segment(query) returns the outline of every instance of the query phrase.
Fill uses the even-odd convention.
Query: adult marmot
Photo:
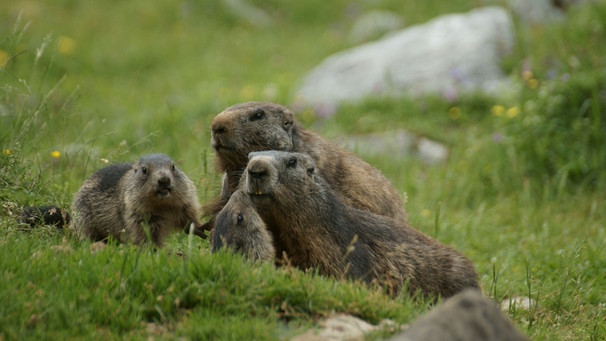
[[[342,148],[313,132],[306,130],[295,120],[294,115],[288,108],[277,104],[264,102],[248,102],[229,107],[215,117],[211,126],[212,131],[211,144],[216,153],[216,164],[219,171],[224,172],[222,192],[220,197],[204,206],[204,216],[211,218],[218,213],[238,186],[240,176],[248,161],[248,154],[255,151],[276,150],[300,152],[310,155],[314,160],[318,172],[346,204],[362,210],[394,218],[399,221],[406,221],[407,217],[399,193],[380,171],[365,162],[351,152]]]
[[[340,278],[344,277],[387,286],[392,294],[397,294],[406,282],[411,292],[420,291],[426,295],[449,297],[466,288],[479,288],[478,279],[471,262],[458,252],[438,242],[403,223],[390,218],[354,208],[342,200],[316,169],[314,160],[307,154],[275,151],[252,153],[241,180],[241,190],[248,195],[257,212],[271,233],[278,258],[285,254],[289,263],[302,269],[315,268],[321,274]],[[217,221],[218,229],[223,230],[229,221]]]
[[[83,183],[76,195],[72,206],[73,226],[80,235],[95,241],[104,241],[110,236],[121,242],[131,242],[138,245],[150,240],[157,246],[161,246],[165,238],[170,232],[183,230],[188,231],[192,222],[195,228],[194,233],[204,238],[199,219],[200,206],[195,185],[182,171],[177,168],[171,158],[163,154],[152,154],[141,157],[136,163],[114,164],[99,170]]]

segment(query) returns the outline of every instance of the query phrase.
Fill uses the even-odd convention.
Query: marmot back
[[[248,102],[229,107],[215,117],[211,125],[212,132],[211,143],[216,153],[216,162],[218,170],[224,173],[221,197],[204,206],[204,215],[212,218],[218,213],[238,186],[241,174],[246,166],[249,152],[272,150],[300,152],[310,155],[314,160],[318,172],[347,204],[362,210],[394,218],[400,221],[407,221],[407,216],[399,193],[385,176],[378,170],[362,160],[350,151],[344,149],[314,133],[305,129],[294,119],[294,113],[285,107],[274,103]]]
[[[164,240],[169,233],[188,229],[190,223],[194,223],[196,235],[203,237],[199,216],[200,206],[195,185],[183,172],[176,167],[169,156],[162,154],[151,154],[142,157],[135,163],[114,164],[99,170],[83,183],[76,195],[72,206],[73,226],[80,236],[95,241],[103,241],[111,237],[119,241],[140,244],[150,240],[157,246],[161,246]]]

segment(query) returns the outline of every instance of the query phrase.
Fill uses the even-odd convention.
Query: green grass
[[[0,339],[99,339],[103,338],[280,339],[303,333],[321,318],[337,312],[350,313],[376,324],[385,317],[406,324],[428,309],[428,302],[389,297],[359,285],[247,262],[231,254],[210,255],[208,242],[176,234],[161,251],[116,245],[94,252],[89,242],[79,241],[69,233],[46,228],[23,230],[13,220],[19,206],[54,203],[68,208],[83,179],[108,162],[132,160],[145,153],[163,152],[172,156],[197,185],[202,203],[218,192],[219,178],[214,172],[209,130],[210,120],[226,106],[249,100],[268,100],[288,104],[302,75],[329,54],[348,47],[346,36],[357,13],[379,7],[401,12],[408,24],[420,23],[441,14],[466,11],[484,1],[380,1],[355,4],[344,1],[269,2],[253,1],[269,13],[273,24],[262,28],[227,14],[219,4],[157,0],[120,2],[28,1],[0,4],[0,75],[0,284]],[[517,27],[517,50],[502,64],[516,84],[498,100],[474,94],[450,102],[438,97],[411,99],[376,99],[342,107],[334,118],[319,122],[311,112],[300,113],[301,121],[329,137],[403,127],[451,146],[450,160],[444,165],[428,166],[415,159],[396,161],[384,156],[367,156],[367,160],[382,170],[405,196],[412,226],[460,250],[476,264],[485,294],[499,301],[519,296],[532,298],[531,309],[512,308],[507,312],[519,329],[534,339],[603,339],[606,335],[605,225],[606,217],[606,57],[606,6],[601,4],[570,12],[565,22],[545,26]]]

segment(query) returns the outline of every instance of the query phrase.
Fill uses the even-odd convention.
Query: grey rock
[[[272,22],[271,17],[262,9],[248,3],[244,0],[222,0],[221,2],[226,11],[236,18],[240,20],[244,21],[253,26],[260,27],[264,27],[269,26]]]
[[[481,340],[504,341],[517,341],[528,340],[528,338],[518,331],[506,316],[501,312],[496,303],[482,296],[481,292],[477,290],[466,290],[445,301],[443,305],[435,308],[413,322],[406,331],[392,338],[391,341],[455,341],[470,341]]]
[[[390,328],[394,328],[395,324],[392,320],[382,320],[379,325],[373,325],[365,321],[353,316],[344,314],[337,314],[324,319],[319,322],[319,328],[316,330],[310,330],[303,334],[295,337],[291,341],[331,341],[364,340],[366,334],[377,331]]]
[[[439,17],[425,24],[412,27],[389,35],[381,40],[361,45],[328,57],[304,77],[301,85],[295,93],[295,105],[299,107],[311,106],[323,115],[332,115],[342,102],[355,102],[370,96],[391,96],[437,94],[450,95],[468,91],[483,91],[489,93],[496,93],[506,80],[500,68],[501,58],[511,52],[514,39],[512,22],[508,12],[500,7],[484,7],[462,14],[452,14]]]
[[[379,155],[387,157],[392,160],[402,160],[408,158],[418,158],[428,164],[439,164],[447,161],[450,153],[449,148],[440,143],[404,130],[399,129],[385,132],[360,135],[356,135],[341,139],[339,142],[347,148],[362,156],[374,156]]]
[[[595,2],[600,0],[509,0],[509,6],[516,17],[524,24],[544,24],[561,21],[565,18],[565,11],[571,7]]]
[[[534,23],[532,24],[557,21],[563,20],[564,16],[563,11],[553,5],[552,0],[510,0],[509,5],[513,12],[523,23],[527,24]]]

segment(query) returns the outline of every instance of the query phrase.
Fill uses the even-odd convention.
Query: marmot
[[[169,156],[162,154],[152,154],[141,157],[136,163],[114,164],[99,170],[84,182],[76,195],[72,206],[73,226],[80,235],[94,241],[104,241],[110,236],[121,242],[140,244],[150,240],[157,246],[162,246],[163,241],[170,232],[182,230],[188,233],[190,224],[194,223],[194,234],[204,237],[199,218],[200,206],[195,185],[182,171],[177,168]]]
[[[315,162],[318,172],[348,205],[366,211],[394,218],[399,221],[406,221],[407,217],[400,195],[387,178],[378,170],[362,160],[351,152],[338,146],[315,133],[304,129],[294,118],[294,113],[287,108],[278,104],[263,102],[248,102],[229,107],[215,117],[211,125],[211,144],[216,153],[216,164],[219,171],[224,173],[221,196],[205,205],[203,215],[211,219],[208,224],[212,225],[212,219],[221,209],[238,186],[240,176],[248,161],[248,154],[255,151],[276,150],[300,152],[310,155]]]
[[[18,217],[18,222],[21,224],[26,224],[32,227],[39,225],[47,225],[54,226],[59,229],[62,229],[65,225],[69,224],[71,218],[69,214],[56,205],[49,205],[45,206],[33,206],[24,208]]]
[[[320,274],[341,278],[345,277],[369,283],[377,283],[388,288],[393,295],[398,294],[405,283],[410,292],[420,291],[427,296],[449,297],[466,288],[479,288],[478,277],[471,262],[458,252],[438,242],[403,223],[388,217],[375,214],[349,206],[325,180],[317,170],[313,159],[307,154],[277,151],[253,152],[241,180],[241,190],[248,194],[256,210],[272,234],[274,245],[279,257],[284,253],[291,264],[302,269],[316,268]],[[221,224],[230,222],[216,221]]]
[[[275,250],[273,244],[273,239],[265,224],[256,211],[248,195],[237,189],[232,195],[228,202],[216,217],[216,227],[212,230],[210,240],[212,245],[211,250],[214,253],[224,247],[229,248],[244,255],[249,259],[256,261],[269,261],[275,259]]]

